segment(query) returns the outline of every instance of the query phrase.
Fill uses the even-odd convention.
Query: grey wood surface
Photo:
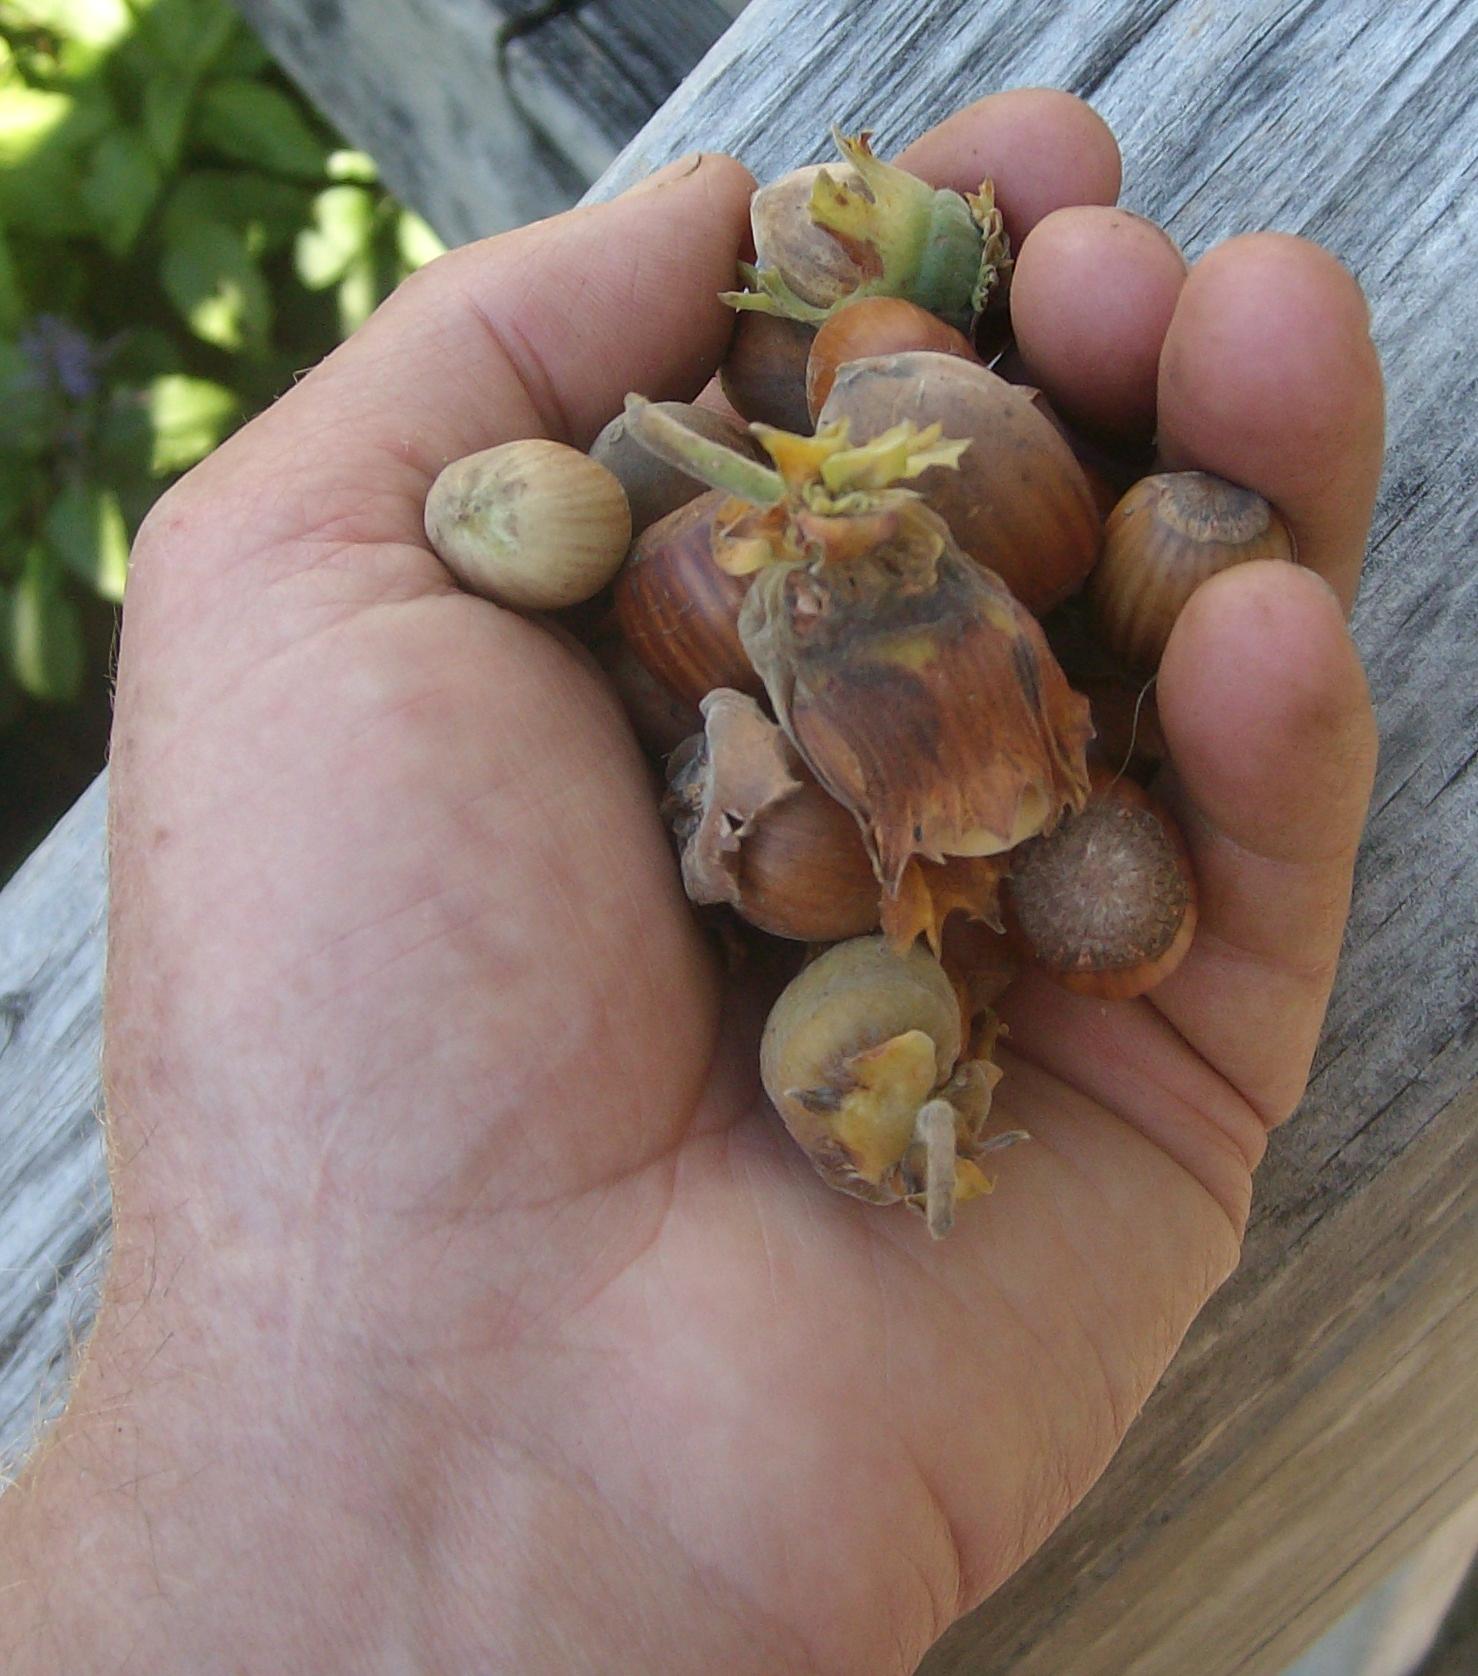
[[[742,9],[743,0],[592,0],[547,16],[544,5],[514,0],[235,0],[282,63],[353,143],[374,156],[388,185],[427,218],[447,243],[458,243],[554,213],[574,202]]]
[[[945,111],[992,87],[1051,82],[1087,95],[1121,135],[1127,204],[1165,221],[1192,258],[1229,233],[1270,224],[1329,244],[1366,284],[1389,383],[1390,452],[1356,624],[1381,719],[1383,754],[1341,976],[1306,1102],[1263,1166],[1243,1265],[1204,1314],[1104,1480],[1035,1561],[930,1656],[938,1672],[1254,1676],[1276,1670],[1478,1489],[1474,1210],[1478,831],[1478,618],[1473,253],[1478,18],[1467,0],[1398,7],[1367,0],[1213,6],[1208,0],[1088,0],[1054,7],[946,0],[756,0],[595,188],[600,197],[695,144],[735,151],[762,177],[826,153],[825,121],[871,124],[891,151]],[[0,1436],[15,1450],[87,1309],[85,1275],[105,1218],[96,1140],[83,1119],[95,1087],[102,807],[96,786],[0,899]],[[437,116],[423,90],[462,42],[474,0],[378,0],[344,9],[336,51],[362,68],[325,105],[445,235],[483,230],[506,203],[489,140],[478,104]],[[317,5],[252,2],[249,12],[307,19]]]

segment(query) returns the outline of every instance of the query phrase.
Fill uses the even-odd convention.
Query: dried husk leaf
[[[937,864],[912,858],[903,870],[897,893],[884,897],[881,920],[883,932],[895,947],[905,948],[922,935],[936,956],[941,954],[945,923],[956,912],[1001,931],[1000,888],[1007,866],[999,856],[953,857]]]
[[[725,903],[742,907],[739,862],[744,837],[764,811],[799,791],[803,771],[788,740],[752,699],[727,688],[708,695],[700,706],[706,733],[685,740],[675,751],[669,765],[669,792],[663,807],[680,843],[682,877],[687,896],[697,904]]]
[[[914,501],[891,508],[898,524],[893,537],[841,562],[769,566],[757,572],[740,615],[739,636],[771,699],[776,716],[823,787],[858,816],[880,880],[896,896],[909,860],[997,854],[1046,829],[1087,798],[1085,751],[1092,733],[1086,702],[1071,691],[1037,624],[998,578],[962,555],[941,519]]]

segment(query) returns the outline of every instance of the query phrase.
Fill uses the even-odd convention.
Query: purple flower
[[[98,345],[83,332],[58,316],[41,313],[21,335],[18,346],[31,367],[26,382],[32,388],[53,389],[69,400],[80,403],[94,395],[99,387],[101,370],[115,347],[114,343]]]

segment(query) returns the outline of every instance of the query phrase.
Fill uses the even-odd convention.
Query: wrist
[[[610,1673],[719,1668],[738,1676],[776,1676],[813,1667],[795,1639],[713,1579],[701,1579],[673,1539],[621,1516],[588,1487],[521,1444],[459,1419],[460,1402],[432,1377],[409,1403],[392,1375],[383,1383],[310,1331],[297,1351],[270,1330],[227,1344],[221,1321],[248,1322],[250,1312],[218,1297],[211,1331],[182,1308],[188,1289],[180,1280],[140,1304],[115,1294],[98,1321],[67,1409],[20,1480],[0,1498],[0,1667],[11,1676],[134,1667],[169,1676],[242,1669],[373,1676],[377,1671]]]

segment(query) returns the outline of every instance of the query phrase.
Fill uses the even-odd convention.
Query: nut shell
[[[957,542],[973,560],[998,574],[1028,609],[1041,615],[1082,586],[1098,556],[1103,529],[1090,485],[1067,442],[1034,402],[1034,393],[964,359],[929,351],[909,351],[843,365],[818,417],[818,426],[846,418],[857,441],[871,439],[904,419],[923,425],[939,421],[946,436],[971,440],[956,469],[933,467],[911,484],[948,525]]]
[[[593,655],[610,681],[641,745],[654,756],[666,756],[702,726],[697,708],[680,700],[646,669],[624,638],[612,629],[600,635],[592,647]]]
[[[857,169],[844,162],[802,166],[759,188],[753,195],[750,212],[757,267],[778,271],[797,298],[824,309],[851,294],[866,276],[843,244],[811,219],[811,200],[818,178],[824,173],[847,191],[866,194]]]
[[[740,641],[737,624],[749,583],[720,569],[713,560],[713,531],[716,516],[730,498],[722,490],[708,490],[641,533],[616,579],[613,597],[614,620],[639,661],[664,689],[693,710],[714,689],[726,686],[758,697],[764,689]]]
[[[1105,525],[1103,552],[1088,587],[1100,635],[1126,668],[1145,676],[1155,673],[1174,624],[1191,594],[1209,577],[1240,563],[1256,560],[1296,561],[1296,546],[1286,522],[1260,495],[1205,472],[1152,474],[1133,485],[1114,508]]]
[[[427,497],[424,522],[428,539],[442,561],[466,590],[518,610],[554,610],[578,604],[596,595],[615,575],[630,541],[630,512],[620,483],[606,468],[573,448],[545,439],[523,439],[485,450],[450,463],[437,477]]]
[[[914,303],[900,298],[877,297],[859,299],[839,309],[819,328],[811,344],[806,369],[806,401],[812,420],[819,414],[843,364],[904,351],[929,351],[951,355],[982,365],[971,341],[958,329]]]
[[[867,933],[878,924],[880,889],[854,818],[818,786],[785,736],[750,697],[721,688],[703,700],[704,732],[680,745],[669,765],[669,793],[664,806],[679,841],[685,890],[696,904],[726,902],[756,928],[780,937],[811,942],[831,942]]]
[[[811,429],[806,397],[806,365],[816,329],[811,325],[772,315],[741,313],[719,373],[720,386],[727,401],[745,419],[769,424],[790,432],[803,433]]]

